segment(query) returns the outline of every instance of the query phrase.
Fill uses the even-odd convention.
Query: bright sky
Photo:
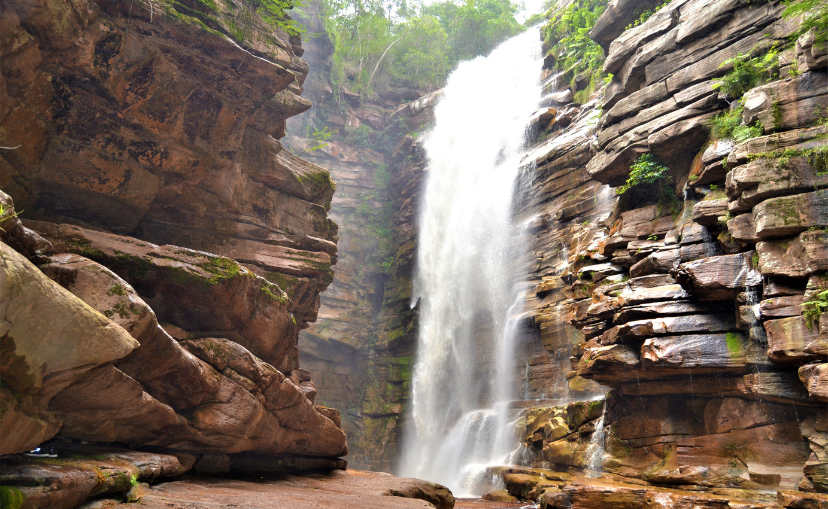
[[[524,21],[534,14],[539,14],[543,12],[542,6],[545,0],[523,0],[525,8],[523,12],[519,13],[516,17],[519,22],[523,22]]]

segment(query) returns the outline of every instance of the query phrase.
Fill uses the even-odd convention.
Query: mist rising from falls
[[[417,270],[414,299],[420,299],[419,337],[411,401],[412,419],[404,438],[401,474],[442,483],[458,495],[473,494],[483,465],[502,462],[511,441],[503,435],[506,428],[506,401],[515,399],[513,383],[515,324],[508,320],[508,314],[522,311],[522,296],[514,287],[517,260],[525,260],[526,247],[518,241],[512,219],[514,194],[519,174],[526,126],[540,99],[541,44],[538,29],[532,29],[503,43],[488,56],[464,63],[451,75],[435,111],[435,126],[423,142],[429,163],[419,222]]]

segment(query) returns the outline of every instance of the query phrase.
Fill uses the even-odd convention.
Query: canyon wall
[[[300,367],[298,334],[316,319],[321,292],[330,284],[337,253],[337,225],[326,216],[335,187],[328,171],[296,156],[282,146],[286,119],[310,108],[310,101],[299,96],[308,70],[299,38],[263,21],[252,6],[227,3],[81,2],[5,2],[0,8],[0,184],[0,258],[0,308],[3,318],[0,330],[0,454],[23,453],[52,438],[65,442],[115,443],[177,453],[165,475],[177,475],[193,466],[202,472],[256,471],[262,468],[343,468],[347,448],[338,411],[313,404],[316,393],[309,371]],[[53,462],[41,467],[4,459],[0,467],[1,483],[32,506],[70,507],[111,486],[85,482],[90,467]]]
[[[285,143],[302,157],[328,169],[338,186],[328,215],[339,225],[338,259],[333,283],[322,296],[318,321],[300,333],[299,345],[303,365],[313,372],[319,403],[342,410],[343,429],[348,433],[349,463],[358,468],[392,472],[396,457],[399,420],[411,390],[410,382],[416,338],[416,309],[410,308],[416,236],[417,199],[425,165],[416,137],[432,123],[432,109],[439,95],[401,86],[385,88],[378,94],[361,97],[331,79],[331,58],[334,49],[326,31],[318,3],[310,3],[298,19],[312,36],[306,40],[304,57],[312,68],[303,87],[315,108],[290,120]],[[334,134],[321,143],[312,138],[314,130],[325,128]]]
[[[828,103],[828,48],[812,32],[796,36],[801,19],[782,17],[783,4],[672,0],[641,25],[623,29],[636,18],[629,2],[613,1],[590,34],[605,49],[604,71],[613,75],[604,88],[583,104],[572,103],[570,85],[551,69],[545,70],[549,108],[567,124],[561,130],[552,122],[532,155],[538,167],[531,199],[521,214],[537,222],[534,238],[537,269],[529,278],[537,285],[528,302],[547,351],[531,360],[527,378],[534,394],[584,398],[601,384],[610,390],[604,403],[539,406],[524,411],[520,426],[523,465],[564,471],[602,470],[604,481],[552,482],[529,476],[544,507],[617,507],[676,507],[699,502],[698,495],[670,495],[650,485],[716,493],[704,503],[733,507],[817,507],[825,490],[825,396],[823,386],[825,318],[820,314],[825,271],[825,164]],[[743,55],[760,56],[772,49],[779,52],[769,82],[749,90],[743,97],[727,97],[717,84]],[[619,196],[599,186],[619,187],[629,181],[631,166],[647,153],[668,168],[660,180],[639,184]],[[710,135],[713,116],[728,110],[741,126],[759,127],[744,141]],[[506,476],[511,493],[528,496],[528,486]],[[612,478],[637,485],[611,484]]]

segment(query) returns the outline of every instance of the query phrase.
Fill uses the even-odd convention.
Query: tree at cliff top
[[[467,0],[459,4],[447,0],[426,6],[409,4],[402,0],[384,5],[381,0],[323,0],[327,16],[326,30],[334,43],[333,63],[331,80],[338,98],[341,86],[348,91],[367,97],[392,87],[405,87],[429,91],[441,87],[450,71],[461,61],[488,53],[501,42],[526,28],[514,19],[521,7],[510,0]]]

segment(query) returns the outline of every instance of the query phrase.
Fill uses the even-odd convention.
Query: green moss
[[[21,508],[26,497],[21,490],[10,486],[0,486],[0,508],[7,509],[19,509]]]
[[[313,172],[302,175],[296,175],[296,179],[301,183],[310,182],[323,187],[329,187],[334,190],[336,189],[336,185],[331,178],[329,171],[320,171],[318,172]]]
[[[729,352],[731,356],[737,356],[741,355],[743,351],[742,342],[742,337],[739,333],[728,332],[726,335],[726,344]]]
[[[774,129],[779,129],[782,124],[782,111],[780,106],[779,101],[773,101],[771,107],[771,113],[774,124]]]
[[[104,253],[98,250],[91,248],[91,241],[82,238],[80,239],[67,239],[66,243],[69,251],[76,253],[91,259],[99,259],[104,256]]]
[[[283,304],[287,304],[288,300],[287,294],[283,292],[275,285],[265,285],[261,287],[261,292],[271,299],[272,301],[279,302]],[[279,291],[279,295],[278,295],[272,291],[271,286]]]
[[[784,167],[788,164],[790,159],[794,157],[806,157],[815,175],[823,175],[828,174],[828,145],[816,147],[803,149],[799,148],[779,149],[774,151],[757,153],[749,156],[750,161],[761,159],[776,159],[779,166]]]
[[[203,269],[215,275],[219,279],[225,279],[237,276],[242,270],[241,266],[235,261],[231,259],[223,257],[211,257],[207,262],[201,265]]]
[[[110,296],[116,295],[121,296],[125,296],[126,294],[124,289],[122,285],[116,284],[107,291],[107,295]]]

